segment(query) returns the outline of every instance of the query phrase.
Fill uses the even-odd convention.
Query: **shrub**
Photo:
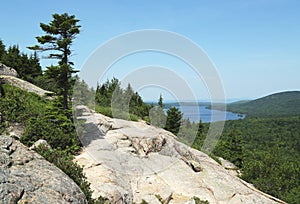
[[[6,84],[2,86],[4,87],[5,97],[0,98],[0,111],[2,115],[2,121],[13,122],[19,122],[23,124],[25,124],[28,119],[29,118],[34,117],[38,117],[44,114],[45,110],[45,108],[47,105],[47,101],[41,97],[33,93],[29,93],[18,88]]]
[[[199,198],[195,196],[193,198],[195,202],[195,204],[209,204],[209,203],[206,199],[205,201],[200,199],[201,198]]]
[[[28,120],[24,134],[20,139],[21,142],[28,146],[30,146],[36,141],[40,139],[46,140],[51,147],[56,148],[64,149],[68,149],[72,148],[74,150],[79,150],[79,140],[75,130],[75,127],[70,119],[69,119],[64,115],[60,114],[56,115],[48,114],[46,116],[38,118],[31,118]]]
[[[92,192],[90,188],[90,184],[86,179],[85,175],[83,173],[83,169],[78,165],[72,161],[73,157],[71,154],[66,151],[54,149],[49,149],[42,145],[40,145],[36,150],[39,154],[43,156],[46,160],[52,163],[59,168],[71,178],[81,189],[85,195],[89,203],[94,203],[95,201],[91,198]]]
[[[95,111],[104,115],[112,118],[112,117],[121,119],[134,121],[138,121],[139,117],[137,115],[133,114],[130,113],[128,118],[128,113],[124,112],[121,110],[116,110],[112,111],[112,109],[113,108],[109,107],[96,106],[95,109]],[[116,115],[113,115],[113,111],[115,114]]]

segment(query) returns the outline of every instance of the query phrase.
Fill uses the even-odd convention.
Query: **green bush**
[[[2,121],[13,122],[17,122],[21,123],[25,125],[27,120],[30,118],[34,118],[39,117],[44,114],[45,110],[46,107],[48,102],[43,98],[33,93],[30,93],[22,90],[16,87],[15,87],[5,84],[3,87],[5,93],[5,97],[1,97],[0,100],[0,111],[2,115]]]
[[[195,196],[193,198],[195,202],[195,204],[209,204],[209,203],[206,199],[205,201],[200,199],[201,198],[199,198]]]
[[[49,101],[33,93],[29,93],[18,88],[8,85],[4,85],[5,97],[0,98],[0,110],[2,114],[1,119],[1,126],[3,132],[3,127],[8,126],[6,123],[11,123],[18,122],[25,126],[24,134],[20,139],[21,142],[28,146],[30,146],[39,139],[44,139],[54,148],[68,149],[74,152],[79,149],[79,142],[72,119],[72,112],[69,110],[63,110],[61,103],[60,98],[52,101]]]
[[[97,106],[95,107],[95,111],[109,117],[112,117],[112,112],[111,107],[107,107]]]
[[[36,150],[39,154],[43,156],[46,160],[52,163],[59,168],[71,178],[81,189],[85,195],[89,203],[93,203],[96,201],[90,196],[92,196],[92,192],[90,188],[90,184],[86,179],[85,175],[83,173],[83,169],[78,165],[71,160],[73,160],[73,156],[69,153],[66,151],[54,149],[49,149],[42,145],[40,145]]]
[[[54,107],[48,109],[43,117],[33,118],[29,118],[25,130],[24,135],[20,139],[21,142],[28,146],[32,145],[36,141],[40,139],[44,139],[49,143],[52,148],[69,149],[73,152],[79,149],[80,143],[76,132],[75,127],[71,119],[70,119],[58,109],[56,111]]]
[[[72,123],[63,117],[55,119],[54,117],[46,117],[42,118],[30,118],[27,124],[24,134],[20,139],[21,142],[30,147],[36,140],[42,139],[46,140],[51,147],[56,148],[64,149],[73,148],[73,150],[78,150],[79,146],[79,143],[77,135],[75,131],[75,128]]]
[[[45,139],[50,144],[53,149],[48,149],[42,146],[37,149],[37,152],[43,156],[47,160],[55,165],[67,174],[72,179],[77,183],[84,193],[89,203],[102,203],[92,199],[91,196],[90,184],[87,182],[82,170],[76,163],[72,162],[73,156],[71,155],[79,150],[79,140],[75,130],[75,127],[72,120],[72,114],[71,110],[63,110],[60,99],[48,101],[37,95],[32,93],[29,93],[18,88],[8,85],[4,85],[5,97],[0,98],[1,124],[2,131],[5,131],[5,127],[7,127],[9,123],[20,122],[25,128],[24,134],[20,139],[25,145],[29,146],[39,139]]]
[[[129,114],[129,118],[128,115],[128,113],[124,112],[121,110],[116,110],[112,111],[111,107],[107,107],[97,106],[95,107],[95,111],[104,115],[112,118],[112,117],[121,119],[134,121],[138,121],[139,117],[137,115],[133,114]],[[113,116],[113,111],[116,114],[114,115]]]

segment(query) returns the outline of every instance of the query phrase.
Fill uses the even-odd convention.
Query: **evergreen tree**
[[[192,144],[192,147],[196,149],[199,149],[200,150],[203,145],[204,141],[206,137],[204,129],[204,125],[201,120],[198,121],[200,122],[193,125],[196,125],[197,129],[196,138],[194,138],[194,140]]]
[[[148,116],[150,107],[148,104],[144,103],[141,97],[138,93],[133,90],[130,84],[128,84],[126,89],[123,89],[119,80],[115,78],[111,79],[112,80],[107,80],[104,84],[100,85],[98,84],[97,86],[95,99],[97,107],[99,112],[106,115],[124,119],[130,119],[137,120],[137,117],[141,118],[148,121]],[[113,106],[113,110],[111,109]]]
[[[243,160],[243,152],[244,154],[243,147],[244,149],[243,145],[242,134],[240,130],[234,129],[234,130],[230,132],[228,138],[229,136],[229,143],[230,157],[231,157],[230,159],[237,167],[242,168]]]
[[[20,75],[20,67],[22,64],[21,54],[19,49],[18,45],[12,45],[14,46],[10,46],[7,51],[2,57],[2,63],[9,67],[14,68]]]
[[[78,25],[79,20],[75,18],[75,15],[70,15],[66,13],[62,14],[52,14],[53,20],[48,24],[41,23],[40,26],[42,30],[47,34],[45,35],[36,37],[37,41],[42,45],[38,45],[28,48],[30,49],[42,51],[52,51],[47,58],[54,59],[58,59],[59,61],[58,66],[56,67],[51,66],[48,70],[49,75],[53,77],[57,81],[57,85],[60,90],[60,94],[62,94],[63,98],[63,105],[64,109],[68,109],[68,96],[70,93],[74,81],[71,74],[76,72],[73,68],[74,63],[70,61],[71,51],[71,46],[76,35],[80,33],[80,25]],[[53,51],[56,51],[54,54]]]
[[[150,106],[143,102],[142,97],[137,93],[139,92],[135,92],[132,98],[131,97],[130,106],[130,113],[132,113],[142,118],[149,115]]]
[[[157,127],[164,128],[166,123],[167,117],[163,109],[163,100],[162,95],[160,95],[158,103],[158,106],[152,108],[149,114],[151,123],[152,125]]]
[[[158,106],[161,108],[163,108],[163,99],[161,93],[160,95],[158,103]]]
[[[171,132],[176,135],[179,131],[182,119],[182,115],[183,115],[181,111],[177,108],[175,107],[171,107],[173,108],[169,108],[167,112],[167,119],[165,129]]]
[[[143,102],[140,97],[139,97],[137,93],[135,93],[130,84],[130,82],[127,86],[127,87],[124,92],[124,98],[123,96],[124,102],[125,104],[123,105],[129,106],[129,112],[134,114],[139,115],[139,106],[142,106]],[[126,109],[127,111],[127,106]]]
[[[38,52],[34,52],[34,54],[30,55],[29,59],[28,60],[28,67],[25,72],[25,76],[27,77],[27,80],[33,83],[35,83],[37,77],[42,76],[42,69],[40,65],[39,59],[37,53]]]
[[[97,84],[96,93],[95,100],[97,105],[104,107],[108,107],[108,103],[109,104],[107,101],[111,99],[108,99],[107,92],[107,87],[106,85],[108,84],[104,84],[100,86],[101,85]]]
[[[2,60],[2,56],[6,53],[5,48],[5,46],[1,39],[0,40],[0,63]]]
[[[118,102],[117,99],[121,100],[122,96],[123,90],[121,90],[120,82],[118,79],[114,78],[110,80],[107,80],[104,84],[100,85],[99,84],[97,85],[96,94],[96,104],[97,104],[102,107],[111,107],[112,103],[112,100],[114,92],[116,93],[114,101],[115,102],[121,103],[121,101]]]
[[[203,124],[201,119],[200,118],[198,125],[198,129],[197,134],[200,135],[204,134],[204,124]]]
[[[3,64],[4,64],[15,69],[18,73],[20,78],[24,80],[28,81],[35,84],[35,80],[37,77],[42,75],[42,71],[41,67],[39,63],[39,60],[36,53],[35,53],[29,57],[28,56],[27,54],[21,53],[17,44],[9,47],[6,53],[2,56],[2,60]]]
[[[184,123],[185,128],[189,129],[193,126],[192,125],[189,118],[188,118],[183,121]]]
[[[121,84],[119,80],[116,78],[112,78],[110,82],[108,81],[107,80],[108,86],[107,85],[108,91],[108,97],[111,98],[112,98],[112,97],[114,93],[114,92],[118,92],[121,88]],[[109,105],[111,105],[110,103]]]
[[[92,108],[94,108],[95,92],[94,90],[90,88],[84,80],[80,80],[79,76],[77,75],[75,76],[76,82],[76,90],[75,87],[72,95],[73,99],[72,103],[77,105],[81,105],[83,104],[88,106]]]
[[[127,85],[127,87],[124,92],[124,100],[128,103],[132,101],[133,102],[135,102],[135,100],[132,100],[133,98],[134,93],[135,95],[134,91],[131,86],[130,83]]]
[[[123,95],[123,91],[118,80],[114,81],[113,82],[112,87],[109,87],[109,92],[111,96],[112,100],[111,101],[111,107],[115,109],[122,110],[123,110],[124,104]],[[119,116],[120,112],[121,111],[115,111],[115,116]]]

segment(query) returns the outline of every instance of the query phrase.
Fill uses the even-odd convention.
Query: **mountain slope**
[[[287,92],[283,92],[274,94],[261,98],[252,101],[241,103],[232,103],[227,106],[227,110],[234,112],[247,114],[247,117],[260,117],[291,116],[300,116],[300,91],[291,91]]]
[[[194,203],[195,196],[204,201],[207,200],[210,204],[225,203],[285,203],[256,189],[249,184],[235,176],[204,153],[191,148],[177,141],[174,135],[167,131],[148,125],[143,122],[138,122],[126,121],[119,119],[114,119],[95,113],[84,107],[79,107],[79,113],[78,120],[85,123],[81,127],[82,134],[79,135],[85,148],[75,159],[78,164],[83,166],[86,175],[91,184],[91,187],[94,191],[93,196],[97,197],[100,195],[110,200],[111,203],[141,203],[143,199],[149,203],[158,204],[163,200],[169,202],[162,202],[173,204],[178,203]]]

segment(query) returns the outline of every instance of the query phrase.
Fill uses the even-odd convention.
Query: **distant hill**
[[[238,102],[232,103],[227,106],[227,110],[232,112],[241,113],[247,114],[247,117],[270,117],[275,116],[273,117],[282,116],[300,116],[300,91],[290,91],[288,92],[283,92],[270,95],[255,100],[249,101]]]

